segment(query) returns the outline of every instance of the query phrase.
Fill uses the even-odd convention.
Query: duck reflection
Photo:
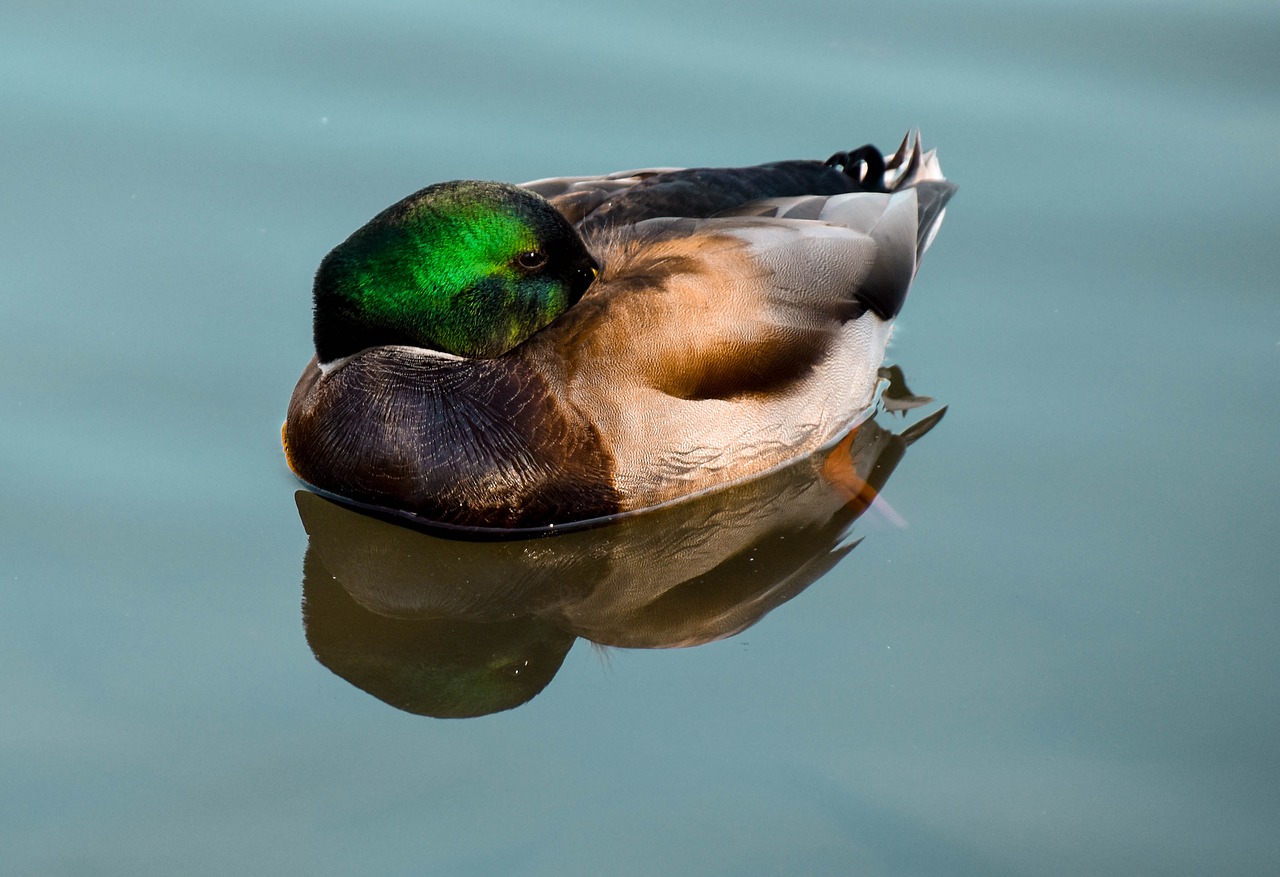
[[[858,544],[844,541],[853,522],[868,508],[910,445],[940,421],[944,408],[895,434],[877,421],[930,400],[911,396],[893,370],[878,417],[863,422],[834,447],[755,480],[604,525],[508,541],[469,541],[414,527],[301,490],[295,498],[309,541],[304,566],[304,621],[308,642],[319,662],[354,685],[402,711],[437,717],[473,717],[513,708],[533,698],[552,680],[576,638],[627,648],[665,648],[693,646],[737,634],[818,580]]]

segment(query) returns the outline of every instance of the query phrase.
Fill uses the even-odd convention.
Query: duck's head
[[[383,211],[327,255],[320,265],[314,285],[314,337],[318,359],[323,365],[378,345],[409,345],[466,357],[498,357],[548,324],[580,298],[595,277],[597,265],[568,221],[540,195],[515,186],[494,182],[456,181],[429,186]]]

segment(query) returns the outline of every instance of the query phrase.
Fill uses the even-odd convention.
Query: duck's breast
[[[299,477],[322,490],[360,502],[415,513],[428,520],[455,526],[509,528],[568,522],[611,514],[619,510],[610,457],[590,422],[559,403],[543,378],[517,358],[448,359],[410,347],[382,347],[369,349],[326,376],[312,362],[295,388],[284,433],[290,465]]]

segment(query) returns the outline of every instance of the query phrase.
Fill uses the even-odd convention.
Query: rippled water
[[[1280,193],[1280,12],[1274,3],[993,3],[601,5],[597,4],[235,3],[183,10],[170,4],[11,3],[0,12],[4,303],[0,325],[0,573],[6,584],[0,636],[0,862],[10,874],[1264,874],[1280,869],[1279,517]],[[285,402],[309,351],[309,281],[320,256],[377,210],[431,181],[467,176],[514,180],[651,165],[734,164],[827,154],[872,140],[887,148],[917,125],[961,189],[907,304],[891,353],[914,389],[948,406],[946,418],[898,460],[880,502],[855,520],[825,518],[832,571],[775,551],[772,581],[707,561],[728,576],[695,584],[635,574],[661,565],[618,541],[536,563],[472,543],[471,569],[529,577],[517,610],[475,585],[456,592],[449,626],[413,618],[420,589],[349,545],[361,527],[296,489],[277,445]],[[525,618],[473,663],[466,700],[533,654],[551,674],[522,706],[471,720],[430,719],[387,704],[405,652],[440,643],[497,612]],[[357,637],[392,669],[373,683],[350,670]],[[910,420],[882,414],[873,427],[899,433]],[[572,568],[550,588],[541,578],[562,561]],[[392,549],[440,553],[439,542]]]

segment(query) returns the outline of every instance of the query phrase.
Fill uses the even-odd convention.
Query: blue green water
[[[772,4],[375,3],[7,4],[0,11],[0,269],[0,582],[0,871],[13,874],[886,875],[1265,874],[1280,870],[1280,442],[1280,163],[1280,7],[1262,2]],[[277,438],[288,395],[309,354],[310,278],[325,252],[381,208],[429,182],[461,177],[518,180],[655,165],[728,165],[826,154],[872,141],[888,148],[917,125],[960,190],[907,304],[891,352],[915,390],[949,406],[944,421],[910,450],[849,539],[863,541],[831,571],[736,635],[682,650],[571,645],[555,678],[524,706],[473,720],[428,719],[395,709],[331,672],[311,651],[301,609],[306,538]]]

